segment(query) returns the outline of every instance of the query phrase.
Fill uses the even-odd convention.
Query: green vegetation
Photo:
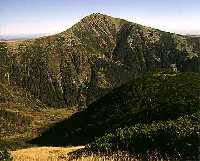
[[[128,127],[119,129],[114,133],[105,134],[104,136],[97,139],[92,143],[88,146],[90,150],[107,151],[107,150],[114,151],[120,150],[125,151],[134,152],[138,153],[139,152],[144,154],[150,151],[157,150],[162,154],[167,153],[172,153],[181,158],[185,158],[189,157],[193,159],[197,159],[200,157],[199,154],[200,140],[199,142],[200,136],[199,134],[200,128],[199,124],[200,120],[200,111],[191,115],[185,116],[179,118],[174,120],[153,122],[152,124],[138,124]]]
[[[166,74],[161,73],[157,74],[151,74],[140,77],[121,87],[115,90],[100,100],[96,105],[100,105],[101,107],[94,106],[90,108],[96,112],[96,116],[100,116],[105,119],[101,119],[101,123],[97,122],[99,118],[92,124],[93,128],[89,129],[88,124],[85,124],[83,131],[87,129],[87,134],[91,136],[97,136],[102,132],[107,132],[104,136],[97,138],[87,146],[86,150],[90,155],[92,150],[92,152],[111,153],[119,151],[128,151],[128,152],[136,155],[141,154],[144,156],[149,157],[149,152],[156,151],[163,156],[168,156],[167,158],[171,160],[175,158],[179,160],[199,160],[200,136],[200,128],[199,124],[200,120],[199,91],[200,84],[199,79],[200,75],[193,73],[182,73],[174,74],[176,73]],[[94,116],[88,111],[92,110],[89,108],[87,112],[88,116],[84,118],[90,117],[90,119]]]
[[[189,73],[183,74],[154,74],[154,76],[146,76],[138,79],[134,82],[132,82],[128,85],[125,85],[126,89],[121,87],[121,94],[113,91],[112,98],[116,93],[116,100],[120,99],[119,102],[129,102],[118,106],[122,108],[127,105],[135,111],[135,115],[130,116],[128,115],[124,115],[125,112],[120,115],[116,115],[116,118],[122,123],[124,118],[127,127],[123,126],[112,133],[107,133],[103,136],[95,139],[96,140],[88,145],[88,149],[91,151],[99,151],[103,152],[112,151],[128,151],[132,153],[138,153],[146,154],[150,151],[157,151],[162,154],[168,153],[181,159],[188,159],[199,160],[200,137],[199,132],[200,132],[200,128],[199,124],[200,120],[199,91],[200,84],[199,83],[199,74]],[[130,91],[134,91],[131,95]],[[118,94],[121,98],[117,98]],[[113,100],[112,106],[115,104]],[[113,127],[113,124],[108,124]],[[124,93],[126,93],[124,98]]]
[[[111,151],[125,150],[131,152],[144,154],[154,150],[162,154],[165,153],[176,155],[176,157],[197,157],[199,145],[199,118],[200,103],[199,105],[200,83],[200,75],[196,73],[172,73],[162,72],[160,73],[143,75],[116,89],[92,104],[85,110],[79,113],[77,113],[68,119],[55,125],[49,129],[39,138],[32,141],[35,143],[46,145],[77,145],[89,143],[88,148],[92,151],[99,151],[104,152],[108,150]],[[94,139],[99,136],[100,138]],[[58,139],[52,139],[56,137]]]

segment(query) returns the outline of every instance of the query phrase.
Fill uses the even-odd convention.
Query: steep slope
[[[123,20],[100,14],[93,14],[84,18],[78,23],[71,28],[59,34],[32,40],[6,43],[1,43],[1,48],[0,55],[8,61],[1,61],[2,77],[6,81],[12,85],[17,85],[24,88],[41,101],[52,106],[75,106],[84,107],[104,95],[110,90],[119,86],[141,73],[157,70],[164,68],[173,68],[174,70],[199,72],[199,53],[200,55],[199,43],[196,39],[164,32],[143,26]]]

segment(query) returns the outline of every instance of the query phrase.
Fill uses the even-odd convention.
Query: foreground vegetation
[[[181,117],[175,120],[164,121],[154,122],[151,124],[136,124],[136,125],[120,129],[119,129],[114,133],[105,134],[104,136],[97,139],[92,143],[88,145],[88,149],[98,151],[105,151],[109,150],[111,151],[115,151],[119,150],[145,154],[151,151],[156,150],[162,154],[169,153],[167,154],[172,154],[178,158],[198,160],[200,156],[199,157],[200,151],[199,152],[200,142],[200,124],[199,126],[200,118],[200,111],[191,115]]]
[[[128,152],[116,151],[118,152],[106,153],[94,153],[90,152],[89,154],[87,153],[82,153],[81,155],[71,156],[71,154],[70,153],[66,160],[69,161],[145,161],[171,161],[169,160],[176,161],[180,161],[180,157],[178,157],[166,154],[160,154],[159,152],[155,151],[148,152],[146,155],[136,154],[132,154]]]

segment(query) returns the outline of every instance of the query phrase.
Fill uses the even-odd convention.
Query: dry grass
[[[13,157],[13,161],[66,161],[67,159],[67,155],[68,153],[73,151],[76,150],[83,148],[83,146],[78,146],[76,147],[70,147],[66,148],[58,147],[43,147],[31,148],[14,151],[11,152],[11,154]]]
[[[65,147],[67,148],[61,147],[39,147],[24,149],[10,152],[13,157],[13,161],[145,161],[143,160],[151,161],[161,161],[159,160],[165,161],[169,161],[173,160],[174,161],[178,160],[177,158],[171,159],[170,160],[167,156],[163,158],[158,152],[155,152],[151,153],[145,158],[139,155],[131,155],[125,152],[117,152],[113,154],[107,155],[97,154],[91,153],[90,155],[86,154],[83,154],[79,156],[75,157],[73,157],[71,152],[84,148],[84,146],[79,146],[75,147]]]
[[[127,154],[121,153],[114,154],[109,156],[103,156],[96,154],[91,154],[90,156],[86,155],[84,155],[78,158],[74,159],[71,158],[70,155],[67,155],[71,152],[84,148],[84,146],[79,146],[75,147],[70,147],[66,148],[58,147],[45,147],[31,148],[14,151],[10,152],[13,157],[13,161],[139,161],[139,159],[135,157],[131,157]]]

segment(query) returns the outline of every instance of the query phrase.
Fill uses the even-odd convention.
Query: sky
[[[37,33],[46,33],[51,34],[60,32],[70,27],[79,21],[84,17],[90,14],[95,13],[101,13],[116,17],[122,18],[133,22],[152,27],[166,31],[173,32],[181,34],[196,34],[200,35],[200,0],[0,0],[0,35],[34,34]]]

